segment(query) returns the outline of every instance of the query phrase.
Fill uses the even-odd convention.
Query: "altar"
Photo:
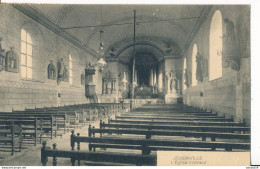
[[[136,86],[135,89],[135,98],[138,99],[143,99],[158,98],[158,92],[156,87],[155,86],[147,85],[139,85],[141,86]]]

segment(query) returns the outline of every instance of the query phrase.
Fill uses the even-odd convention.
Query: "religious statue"
[[[226,35],[223,37],[226,37],[226,39],[231,41],[235,41],[236,37],[235,39],[235,29],[233,21],[230,21],[227,17],[226,19],[225,17],[224,22],[226,25]]]
[[[156,82],[154,86],[153,85],[154,89],[154,94],[158,94],[158,86]]]
[[[208,75],[208,59],[204,58],[203,57],[201,64],[202,75],[203,77],[207,77]]]
[[[89,69],[95,69],[95,65],[90,62],[86,64],[86,68]]]
[[[5,57],[6,59],[5,51],[6,50],[2,49],[1,43],[2,39],[2,37],[0,37],[0,72],[5,69]]]
[[[56,71],[55,64],[54,66],[52,59],[51,62],[48,66],[48,79],[52,79],[55,80],[56,76]]]
[[[187,86],[185,87],[189,87],[188,74],[188,72],[186,68],[184,71],[184,84]]]
[[[170,85],[170,89],[171,91],[175,89],[176,91],[177,87],[176,84],[177,86],[177,80],[176,73],[172,71],[169,73]]]
[[[58,86],[63,79],[64,81],[64,65],[63,58],[61,58],[58,62],[58,73],[57,80]]]
[[[6,59],[5,61],[6,71],[13,72],[17,73],[18,71],[18,56],[16,52],[14,51],[14,47],[11,47],[11,50],[6,53]]]
[[[203,81],[202,72],[202,63],[203,57],[198,53],[197,52],[196,59],[197,64],[196,75],[196,79],[201,82]]]
[[[81,78],[81,85],[85,85],[85,75],[84,71],[82,71]]]
[[[223,66],[226,67],[231,66],[231,69],[236,70],[238,71],[240,68],[240,58],[241,58],[240,54],[240,50],[239,43],[236,37],[235,30],[234,22],[230,20],[227,17],[226,19],[225,17],[224,22],[226,25],[226,34],[224,34],[223,38],[224,48],[225,46],[224,51],[225,51],[223,57]]]
[[[64,65],[64,81],[69,81],[69,72],[66,65]]]

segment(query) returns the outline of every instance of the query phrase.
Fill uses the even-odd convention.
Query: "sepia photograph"
[[[0,4],[0,166],[202,166],[252,166],[251,113],[251,4],[80,4],[14,4]]]

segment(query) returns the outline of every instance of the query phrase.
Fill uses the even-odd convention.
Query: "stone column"
[[[155,68],[153,71],[153,85],[155,85],[157,83],[156,70]]]
[[[150,85],[153,86],[153,69],[151,69],[150,72]]]
[[[138,83],[137,80],[137,70],[135,70],[134,82],[137,84]]]

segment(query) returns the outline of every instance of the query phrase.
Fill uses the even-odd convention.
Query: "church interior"
[[[251,88],[250,61],[250,6],[246,5],[84,5],[0,4],[0,142],[0,164],[8,166],[75,165],[102,166],[113,165],[157,165],[157,151],[195,151],[250,152]]]

